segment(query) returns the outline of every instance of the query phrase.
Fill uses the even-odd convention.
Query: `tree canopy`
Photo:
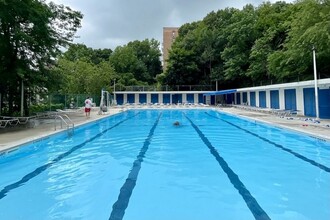
[[[266,2],[257,7],[247,5],[241,9],[228,8],[209,13],[203,20],[180,26],[179,35],[172,47],[169,54],[168,67],[161,79],[163,83],[171,85],[186,84],[197,82],[204,84],[212,84],[218,80],[222,88],[230,88],[313,79],[312,47],[316,47],[318,76],[323,77],[330,77],[330,4],[330,0],[300,0],[293,3],[278,2],[274,3]]]
[[[112,86],[115,81],[119,88],[126,86],[147,85],[152,85],[156,83],[156,76],[160,74],[162,70],[160,58],[159,42],[153,39],[147,40],[129,42],[127,45],[119,46],[113,51],[109,49],[93,49],[81,44],[72,44],[65,53],[59,56],[56,64],[52,69],[52,74],[57,76],[59,82],[53,90],[65,93],[99,94],[102,88],[109,91],[113,90]]]
[[[161,54],[159,47],[159,42],[153,39],[146,39],[142,41],[137,41],[130,42],[126,45],[117,47],[110,58],[110,61],[119,75],[129,73],[133,74],[134,78],[138,81],[153,85],[156,81],[156,75],[160,74],[162,70],[160,59]]]
[[[162,73],[160,43],[154,39],[136,40],[111,50],[106,48],[93,49],[83,44],[72,44],[76,31],[81,25],[82,14],[67,7],[42,0],[0,0],[0,105],[6,103],[6,111],[10,113],[19,107],[21,84],[25,85],[25,97],[26,101],[36,92],[43,90],[50,92],[96,94],[103,88],[112,91],[111,85],[115,82],[120,86],[151,85],[213,85],[218,81],[220,89],[234,88],[313,79],[312,47],[316,50],[318,75],[322,78],[330,77],[330,0],[298,0],[293,3],[279,2],[273,3],[265,2],[256,7],[249,4],[241,9],[227,8],[210,12],[202,20],[182,25],[169,53],[167,69]]]
[[[18,103],[20,84],[24,83],[28,89],[35,86],[42,87],[47,87],[50,83],[48,80],[49,69],[53,64],[62,47],[66,47],[73,39],[75,33],[80,26],[80,22],[82,18],[82,14],[62,5],[57,5],[51,2],[47,4],[45,1],[27,0],[0,0],[0,74],[1,78],[0,85],[0,93],[9,103],[9,112],[13,112],[14,102]]]

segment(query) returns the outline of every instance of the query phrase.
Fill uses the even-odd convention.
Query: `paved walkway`
[[[61,120],[57,119],[57,128],[55,132],[54,119],[40,119],[42,120],[31,121],[33,125],[35,122],[36,124],[32,126],[31,124],[15,126],[0,129],[0,152],[9,149],[14,148],[27,142],[31,142],[58,132],[62,132],[63,130],[60,126],[60,121]],[[76,127],[90,122],[95,121],[108,116],[119,113],[122,109],[111,109],[105,114],[99,115],[98,112],[99,108],[94,108],[91,112],[90,118],[86,118],[84,111],[77,113],[66,113],[72,121]]]
[[[330,141],[330,120],[324,118],[316,121],[321,123],[316,123],[306,117],[301,117],[297,116],[293,117],[281,117],[268,113],[257,112],[234,108],[222,108],[219,110],[229,113],[237,115],[258,121],[274,125],[280,127],[300,132],[325,140]]]
[[[304,133],[321,139],[330,141],[330,126],[330,120],[320,120],[320,123],[315,123],[312,121],[305,121],[306,118],[293,117],[293,119],[281,118],[272,114],[250,111],[230,107],[228,108],[214,108],[218,110],[248,118],[254,120],[263,122]],[[6,150],[16,147],[24,143],[33,141],[47,136],[54,133],[63,131],[58,124],[55,132],[54,123],[54,119],[48,119],[46,120],[41,120],[39,124],[33,127],[23,126],[12,127],[4,129],[0,129],[0,152]],[[76,127],[111,115],[116,114],[123,109],[110,108],[108,114],[104,115],[98,115],[98,108],[95,108],[91,113],[91,117],[87,119],[83,112],[79,113],[69,114],[69,116],[74,123]]]

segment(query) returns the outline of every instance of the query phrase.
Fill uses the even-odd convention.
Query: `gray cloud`
[[[179,27],[185,23],[189,23],[203,19],[208,13],[229,7],[241,8],[245,5],[250,3],[256,6],[262,3],[262,0],[238,0],[234,1],[228,0],[219,1],[213,0],[99,0],[95,1],[89,0],[52,0],[57,4],[61,4],[66,5],[75,10],[81,11],[84,15],[82,23],[82,27],[77,33],[78,38],[74,41],[77,43],[84,43],[86,46],[94,48],[108,48],[115,49],[115,47],[124,45],[131,41],[149,39],[155,39],[162,43],[162,33],[163,27]]]

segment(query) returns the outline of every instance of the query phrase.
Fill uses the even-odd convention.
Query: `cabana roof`
[[[211,92],[205,93],[204,92],[203,96],[220,95],[229,94],[236,93],[237,91],[237,89],[230,89],[228,90],[223,90]]]

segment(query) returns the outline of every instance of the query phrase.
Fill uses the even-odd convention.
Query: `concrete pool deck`
[[[32,142],[46,137],[53,134],[65,131],[65,129],[60,129],[60,121],[61,120],[57,119],[57,129],[55,129],[54,119],[40,119],[33,121],[33,126],[28,124],[26,125],[12,126],[0,129],[0,152],[15,148],[23,144],[28,142]],[[74,124],[75,127],[77,127],[87,123],[101,119],[108,116],[116,114],[122,111],[122,109],[111,109],[105,114],[98,114],[99,108],[94,108],[91,112],[90,117],[86,119],[85,113],[82,111],[74,113],[73,112],[67,113],[67,114]]]
[[[324,140],[330,141],[330,120],[317,120],[321,123],[316,123],[304,117],[298,117],[300,116],[289,118],[276,116],[272,114],[245,110],[232,107],[226,107],[222,108],[214,107],[205,107],[203,108],[214,109],[253,120],[270,124],[275,126],[292,130],[303,133]],[[0,129],[0,151],[6,151],[19,146],[27,142],[32,142],[41,139],[58,132],[63,132],[64,129],[59,129],[59,125],[58,128],[55,132],[54,119],[39,120],[36,126],[31,127],[23,125],[4,128]],[[71,114],[68,115],[75,125],[75,127],[113,115],[125,110],[128,108],[110,108],[107,114],[98,115],[98,108],[95,108],[91,113],[90,118],[86,118],[83,112]],[[176,110],[181,108],[172,108]]]
[[[268,124],[278,127],[287,129],[306,134],[322,140],[330,141],[330,119],[325,119],[313,120],[307,117],[298,116],[290,117],[282,117],[278,116],[268,113],[259,112],[244,110],[231,107],[232,108],[221,108],[220,110],[224,112],[250,119],[250,120],[254,120]]]

